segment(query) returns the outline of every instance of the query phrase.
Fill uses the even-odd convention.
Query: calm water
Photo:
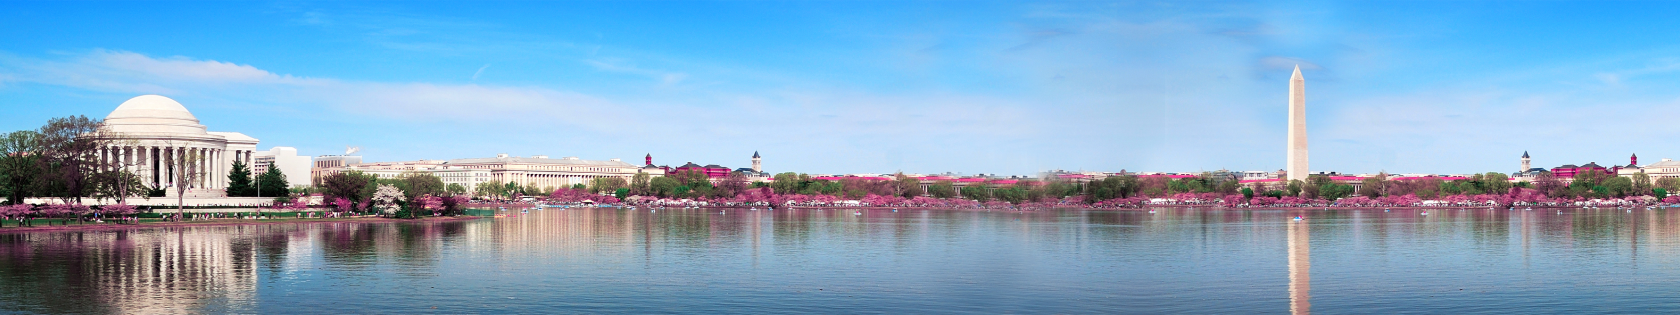
[[[661,210],[539,210],[522,217],[445,223],[319,224],[141,229],[130,231],[0,234],[0,313],[928,313],[1671,313],[1680,310],[1680,215],[1675,211],[1617,210],[1530,211],[1436,210],[1424,217],[1416,211],[1222,211],[1162,209],[1158,212],[1054,211],[1032,213],[947,211],[827,211]],[[1309,220],[1290,223],[1300,213]]]

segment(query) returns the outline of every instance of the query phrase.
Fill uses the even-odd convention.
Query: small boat
[[[1429,214],[1427,211],[1426,211],[1425,211],[1420,214],[1426,216]]]
[[[860,215],[861,215],[861,212],[854,212],[854,214],[855,216]]]
[[[1304,219],[1300,216],[1297,216],[1293,218],[1293,221],[1301,221]]]

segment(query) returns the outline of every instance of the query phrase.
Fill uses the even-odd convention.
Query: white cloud
[[[284,79],[280,76],[251,66],[210,60],[194,60],[179,56],[160,59],[129,52],[100,50],[87,55],[80,61],[81,65],[123,72],[139,77],[152,77],[157,79],[208,82],[269,82]]]

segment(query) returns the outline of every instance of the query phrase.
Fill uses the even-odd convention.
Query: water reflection
[[[1310,274],[1311,263],[1310,258],[1310,235],[1308,227],[1310,220],[1290,221],[1288,225],[1287,239],[1290,309],[1292,314],[1304,315],[1310,314],[1311,306],[1310,299],[1311,295]]]
[[[0,313],[425,313],[508,313],[542,313],[557,310],[586,313],[1248,313],[1356,311],[1378,313],[1413,311],[1471,313],[1480,308],[1497,311],[1652,313],[1639,305],[1680,305],[1680,299],[1659,294],[1680,289],[1680,250],[1680,214],[1664,211],[1567,210],[1563,211],[1445,210],[1347,211],[1232,211],[1176,208],[1157,211],[1010,211],[706,210],[549,209],[507,218],[443,223],[340,223],[146,229],[119,231],[0,234]],[[1574,290],[1545,290],[1562,283]]]
[[[274,271],[311,267],[311,257],[318,255],[334,268],[367,268],[383,258],[411,267],[430,265],[436,258],[436,242],[449,235],[460,234],[462,224],[331,224],[230,226],[142,229],[111,231],[0,234],[0,299],[1,311],[59,313],[255,313],[259,269]],[[420,271],[426,268],[403,268],[409,271]],[[272,273],[261,276],[282,276]]]
[[[60,313],[178,313],[251,311],[249,303],[257,281],[253,266],[254,247],[252,239],[224,229],[187,230],[183,229],[99,232],[0,234],[0,284],[0,301],[29,301],[21,311]],[[216,308],[204,308],[207,303],[216,303]]]

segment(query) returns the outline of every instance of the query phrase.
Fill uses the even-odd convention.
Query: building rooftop
[[[551,164],[570,165],[593,166],[634,167],[634,165],[620,161],[604,160],[585,160],[574,158],[564,158],[560,159],[529,157],[493,157],[491,158],[476,158],[454,159],[448,160],[446,164],[479,164],[512,163]]]

